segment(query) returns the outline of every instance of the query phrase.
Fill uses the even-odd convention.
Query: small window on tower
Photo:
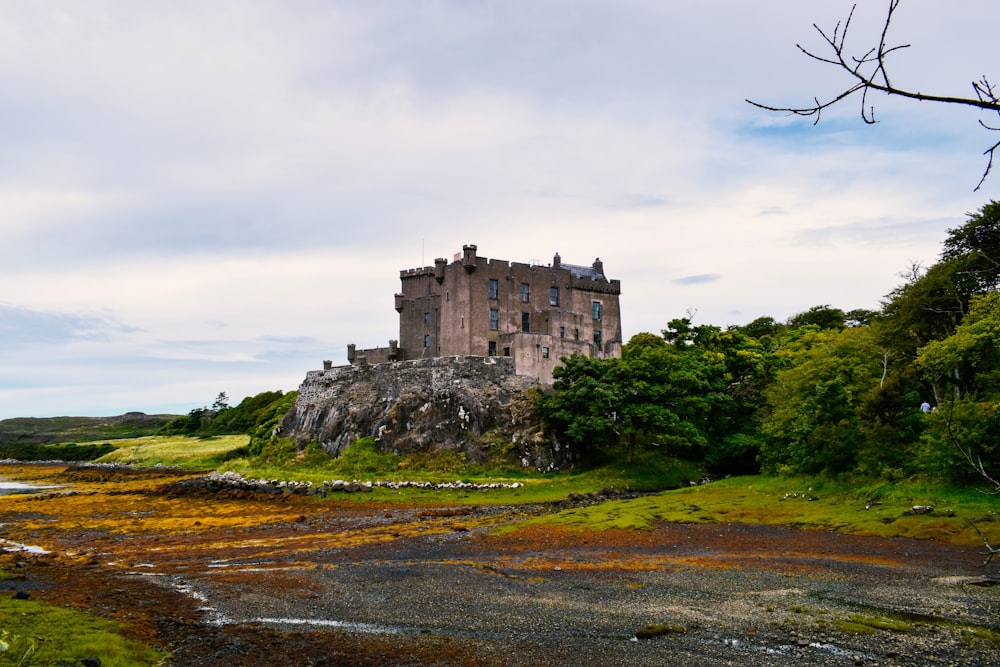
[[[489,279],[488,284],[488,297],[491,299],[498,299],[498,281],[495,279]]]
[[[550,287],[550,306],[559,307],[559,287]]]
[[[489,328],[494,331],[498,330],[499,326],[499,313],[498,309],[490,309],[489,318]]]
[[[521,302],[525,303],[529,302],[530,293],[530,289],[529,284],[525,283],[521,283],[520,288],[520,294]]]
[[[424,315],[424,323],[425,325],[429,325],[431,321],[431,315],[429,312],[425,312]]]
[[[592,319],[597,320],[601,319],[601,302],[595,301],[592,304]]]
[[[543,347],[541,348],[542,352],[542,358],[547,359],[549,358],[549,347]]]
[[[488,341],[488,356],[493,357],[497,355],[497,341]]]
[[[530,313],[524,312],[522,315],[522,323],[521,327],[522,331],[526,333],[530,332]]]
[[[431,339],[430,335],[425,335],[424,338],[424,348],[430,348],[430,339]]]
[[[596,347],[600,349],[602,345],[602,334],[600,330],[593,330],[593,340]]]
[[[559,337],[561,338],[565,338],[565,326],[560,326],[559,329]]]

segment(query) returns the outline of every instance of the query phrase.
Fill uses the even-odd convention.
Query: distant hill
[[[113,439],[149,436],[165,424],[178,417],[178,415],[150,415],[140,412],[130,412],[122,415],[110,417],[62,417],[40,418],[16,418],[0,420],[0,459],[8,445],[38,445],[63,442],[82,443]]]

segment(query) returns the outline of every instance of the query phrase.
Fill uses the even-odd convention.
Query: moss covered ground
[[[114,623],[83,612],[47,604],[34,600],[0,596],[0,665],[26,665],[36,666],[80,664],[87,659],[97,659],[102,667],[134,667],[167,664],[168,656],[141,643],[122,636],[122,630]]]
[[[651,529],[657,522],[678,523],[737,523],[786,526],[871,536],[928,539],[969,546],[982,544],[982,538],[972,526],[974,522],[992,543],[1000,542],[1000,498],[982,493],[975,488],[953,488],[906,482],[869,484],[827,481],[809,478],[753,476],[731,478],[627,500],[619,500],[568,510],[538,518],[532,521],[590,530],[625,529]],[[932,507],[927,513],[912,513],[914,505]]]

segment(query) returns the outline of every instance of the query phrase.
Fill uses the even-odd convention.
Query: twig
[[[855,4],[843,25],[838,21],[830,35],[814,23],[814,27],[832,53],[826,56],[813,52],[799,44],[795,46],[809,58],[834,66],[850,74],[856,82],[825,102],[814,96],[812,105],[801,107],[783,107],[769,105],[746,99],[749,104],[764,110],[814,118],[814,125],[818,124],[824,110],[860,92],[860,116],[865,124],[877,123],[874,105],[869,106],[868,97],[871,91],[914,100],[967,106],[1000,114],[1000,95],[984,74],[980,80],[972,82],[975,97],[961,97],[931,94],[900,88],[891,83],[886,60],[890,54],[909,47],[909,44],[888,45],[888,34],[893,16],[902,0],[890,0],[889,7],[877,46],[871,48],[861,57],[848,56],[846,52],[846,40],[857,5]],[[991,172],[995,156],[1000,147],[999,140],[982,153],[987,157],[987,165],[974,191],[979,190]],[[1000,127],[994,127],[980,119],[979,124],[988,131],[1000,131]]]

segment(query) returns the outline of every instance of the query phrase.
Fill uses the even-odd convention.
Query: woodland
[[[556,371],[553,391],[539,396],[538,407],[551,428],[568,441],[593,452],[618,452],[629,461],[639,452],[655,450],[699,462],[718,475],[755,473],[851,475],[898,480],[917,476],[947,483],[985,482],[997,488],[1000,434],[1000,293],[1000,203],[991,201],[948,232],[938,261],[927,268],[915,264],[901,276],[902,283],[882,299],[880,310],[844,310],[828,305],[817,306],[781,322],[764,316],[741,326],[720,327],[696,324],[691,316],[670,320],[660,334],[638,333],[624,346],[621,359],[567,358]]]

